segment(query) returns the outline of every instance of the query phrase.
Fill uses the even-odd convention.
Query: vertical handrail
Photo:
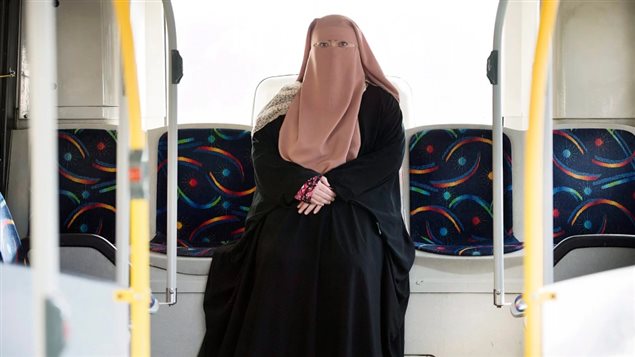
[[[136,68],[133,37],[130,20],[130,0],[113,0],[116,16],[120,31],[124,79],[124,86],[128,102],[130,137],[130,165],[129,174],[131,194],[130,208],[131,272],[131,289],[117,292],[117,299],[128,301],[131,305],[131,355],[137,357],[150,356],[150,326],[149,311],[150,295],[149,272],[149,226],[148,222],[149,210],[147,199],[147,159],[144,153],[145,144],[145,134],[142,129],[140,104]]]
[[[540,314],[540,297],[537,292],[543,285],[543,274],[544,194],[544,178],[542,174],[544,153],[543,144],[545,105],[548,69],[553,30],[555,25],[559,1],[555,0],[541,2],[540,22],[534,58],[530,97],[529,124],[525,157],[524,174],[525,189],[524,196],[524,243],[525,247],[524,268],[524,299],[527,303],[524,353],[526,357],[542,355],[541,327]]]
[[[493,86],[492,146],[493,188],[493,199],[492,203],[493,217],[493,244],[494,266],[494,284],[493,295],[494,305],[500,308],[505,305],[504,268],[504,208],[503,197],[504,193],[503,180],[503,133],[502,98],[502,47],[503,27],[508,0],[500,0],[498,6],[494,34],[493,49],[488,61],[488,76]]]
[[[31,0],[26,2],[26,17],[27,51],[30,63],[30,122],[29,137],[31,181],[30,203],[31,213],[32,268],[33,272],[33,305],[35,355],[40,356],[50,355],[47,334],[55,332],[47,329],[46,305],[51,302],[58,291],[59,279],[59,210],[58,206],[57,143],[56,127],[57,123],[57,101],[56,84],[57,80],[56,51],[56,21],[53,2]]]
[[[121,286],[129,286],[130,276],[130,263],[129,265],[130,254],[130,187],[128,179],[129,165],[128,151],[129,149],[129,133],[126,98],[121,91],[119,114],[119,121],[117,129],[117,161],[116,184],[117,189],[116,194],[116,243],[117,251],[116,255],[117,283]]]
[[[543,230],[544,243],[543,246],[543,285],[552,284],[554,268],[553,261],[553,83],[552,66],[549,66],[548,72],[545,108],[544,132],[543,136],[544,140],[544,149],[543,170],[544,180],[543,217],[544,221]],[[548,63],[552,64],[552,53]]]
[[[178,151],[177,82],[174,72],[174,58],[177,45],[176,31],[174,15],[172,5],[170,0],[163,0],[164,15],[168,38],[167,44],[168,48],[167,64],[168,72],[168,84],[167,89],[168,99],[167,104],[168,140],[168,149],[167,166],[168,170],[167,191],[167,237],[166,241],[167,247],[167,273],[166,296],[166,304],[172,305],[177,303],[177,278],[176,274],[177,268],[177,191],[178,163],[177,159]]]

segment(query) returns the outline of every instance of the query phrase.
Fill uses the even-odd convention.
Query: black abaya
[[[213,259],[204,300],[207,331],[198,356],[301,356],[305,357],[338,356],[346,357],[403,356],[404,340],[404,317],[409,295],[408,272],[414,260],[414,249],[403,223],[400,211],[399,170],[404,152],[404,136],[401,111],[396,100],[381,88],[369,85],[363,96],[358,118],[362,142],[358,157],[324,174],[337,194],[336,200],[316,214],[298,214],[294,195],[303,183],[318,173],[282,159],[278,151],[278,133],[284,117],[279,117],[253,135],[253,155],[257,189],[247,222],[245,234],[239,243],[217,252]]]

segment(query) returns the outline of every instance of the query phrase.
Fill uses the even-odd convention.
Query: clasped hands
[[[298,213],[307,215],[311,213],[317,214],[323,206],[331,203],[335,200],[336,194],[331,188],[327,178],[322,176],[312,191],[310,203],[300,202],[297,207],[298,209]]]

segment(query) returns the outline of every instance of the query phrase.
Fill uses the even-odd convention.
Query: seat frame
[[[82,233],[69,233],[65,234],[60,234],[59,241],[59,247],[91,248],[96,250],[109,260],[114,266],[116,263],[116,247],[106,239],[98,235]],[[30,250],[30,238],[28,237],[22,239],[22,248],[25,253],[27,253],[27,258]]]
[[[568,254],[575,249],[594,248],[628,248],[635,249],[635,236],[631,235],[614,234],[606,235],[595,234],[591,235],[576,235],[565,238],[554,247],[554,267]]]

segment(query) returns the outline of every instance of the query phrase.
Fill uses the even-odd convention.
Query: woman
[[[260,114],[253,132],[253,157],[257,189],[242,239],[237,245],[216,253],[212,262],[204,304],[207,330],[199,356],[403,356],[404,316],[409,295],[408,272],[413,262],[414,250],[400,215],[399,170],[404,152],[404,135],[397,91],[384,76],[363,35],[354,22],[343,16],[331,15],[313,21],[308,32],[303,64],[296,83],[282,89]]]

